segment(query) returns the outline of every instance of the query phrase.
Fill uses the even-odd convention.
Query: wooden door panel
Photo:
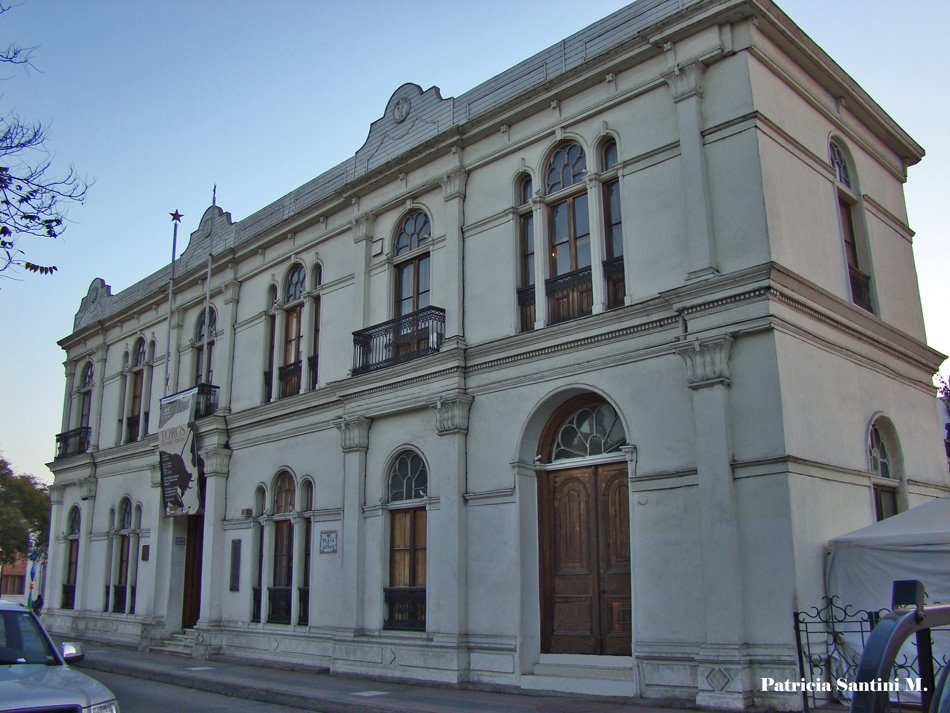
[[[601,621],[602,627],[600,633],[602,654],[610,655],[631,655],[632,618],[631,601],[631,579],[629,521],[629,502],[627,472],[625,464],[612,464],[597,468],[597,476],[599,508],[600,600]]]

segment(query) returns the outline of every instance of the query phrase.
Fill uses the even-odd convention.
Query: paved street
[[[171,711],[178,713],[210,713],[236,711],[243,713],[299,713],[303,710],[315,710],[287,707],[269,703],[243,699],[203,691],[184,689],[178,686],[107,672],[86,670],[88,674],[106,685],[116,694],[121,710],[133,713],[167,713]]]

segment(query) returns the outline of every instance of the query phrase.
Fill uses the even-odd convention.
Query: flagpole
[[[163,396],[168,396],[169,388],[171,353],[170,354],[173,307],[173,292],[175,276],[175,263],[177,248],[177,238],[178,226],[183,216],[176,210],[170,214],[173,224],[173,240],[171,264],[171,274],[169,282],[169,294],[168,317],[166,341],[166,355],[164,381],[164,392]]]
[[[210,331],[210,304],[212,269],[213,236],[216,202],[216,183],[213,188],[211,220],[209,230],[209,241],[207,263],[206,286],[204,313],[204,331],[201,354],[203,363],[201,366],[201,379],[202,383],[208,383],[210,376],[208,372],[210,367],[210,359],[207,351],[207,347]]]

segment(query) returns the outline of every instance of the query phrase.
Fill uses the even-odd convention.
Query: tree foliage
[[[56,178],[51,170],[52,160],[46,148],[46,130],[42,124],[24,121],[12,110],[0,116],[0,275],[13,268],[21,268],[34,274],[49,275],[58,270],[55,265],[38,264],[29,260],[21,243],[22,239],[29,237],[52,239],[59,237],[65,227],[66,210],[70,204],[84,201],[88,185],[71,167],[64,174]],[[31,50],[11,45],[0,51],[0,65],[31,66]],[[10,7],[0,4],[0,15],[9,11]]]
[[[50,519],[50,498],[47,486],[32,475],[25,474],[15,475],[11,465],[4,457],[0,456],[0,564],[11,564],[20,556],[27,556],[35,548],[46,548],[49,539]]]

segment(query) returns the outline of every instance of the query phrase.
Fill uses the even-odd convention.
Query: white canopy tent
[[[846,535],[834,539],[829,542],[825,573],[826,594],[837,595],[840,603],[867,610],[890,608],[892,581],[915,579],[923,582],[928,596],[927,603],[950,603],[950,497],[934,500]]]

